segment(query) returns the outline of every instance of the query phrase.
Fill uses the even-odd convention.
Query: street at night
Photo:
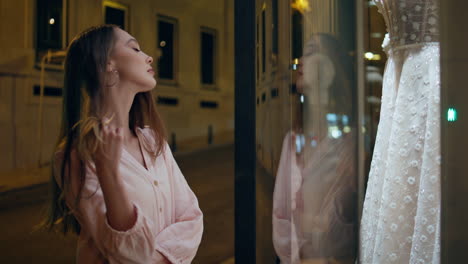
[[[224,146],[177,156],[176,159],[189,184],[197,196],[204,215],[204,234],[196,257],[192,263],[208,264],[213,263],[220,263],[234,256],[234,176],[233,146]],[[49,233],[42,230],[35,230],[34,226],[38,224],[45,209],[46,202],[47,186],[43,185],[38,188],[31,189],[22,193],[29,196],[28,201],[23,201],[17,206],[12,205],[0,211],[0,233],[3,237],[0,241],[0,263],[75,263],[76,236],[72,235],[65,237],[59,234]]]
[[[0,264],[124,263],[151,264],[349,264],[468,263],[468,161],[466,151],[468,144],[468,90],[466,86],[468,67],[468,1],[444,0],[57,0],[0,0]]]

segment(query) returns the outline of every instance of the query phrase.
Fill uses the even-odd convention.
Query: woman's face
[[[153,59],[142,51],[136,39],[132,37],[129,33],[119,28],[114,28],[114,33],[116,36],[116,40],[112,51],[109,58],[108,66],[113,70],[117,70],[119,77],[119,85],[129,87],[136,93],[152,90],[156,85],[156,81],[154,77],[155,72],[151,66]]]

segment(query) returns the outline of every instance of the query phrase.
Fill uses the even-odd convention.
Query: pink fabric
[[[288,132],[284,139],[276,178],[273,196],[273,214],[272,218],[273,230],[273,244],[282,264],[298,264],[307,259],[311,259],[335,257],[354,257],[356,224],[349,218],[346,212],[355,210],[353,202],[356,184],[355,179],[355,145],[352,133],[344,135],[339,139],[323,138],[315,147],[309,148],[310,156],[305,156],[304,152],[308,146],[303,144],[301,154],[296,153],[296,138],[299,134]]]
[[[134,203],[137,220],[133,227],[126,231],[122,232],[113,229],[107,222],[105,203],[93,163],[87,167],[86,181],[78,210],[74,214],[80,223],[82,228],[79,237],[77,252],[77,263],[156,263],[155,256],[157,252],[161,253],[172,263],[189,264],[195,256],[202,237],[203,227],[203,215],[199,207],[197,199],[187,183],[174,159],[170,149],[166,144],[164,153],[152,161],[148,152],[142,147],[147,169],[134,159],[127,151],[123,150],[119,169],[130,199]],[[137,135],[142,146],[154,140],[149,128],[141,129],[137,128]],[[67,196],[67,204],[74,204],[73,197]]]
[[[299,193],[303,178],[301,170],[296,159],[295,146],[295,134],[290,132],[284,137],[279,165],[276,177],[273,199],[273,235],[273,244],[276,252],[283,264],[298,264],[301,262],[299,252],[301,241],[300,232],[297,228],[299,220],[297,216],[298,208],[302,207],[302,202]]]

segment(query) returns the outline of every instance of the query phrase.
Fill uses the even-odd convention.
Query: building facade
[[[0,32],[0,135],[0,171],[41,166],[48,163],[57,140],[61,122],[64,51],[75,35],[89,27],[105,23],[118,24],[138,40],[143,50],[154,58],[158,74],[154,96],[161,114],[167,126],[168,141],[175,151],[185,151],[203,148],[212,144],[232,143],[234,126],[233,106],[234,88],[233,38],[234,20],[233,1],[185,0],[176,1],[150,0],[125,1],[65,0],[31,0],[19,1],[1,0]]]

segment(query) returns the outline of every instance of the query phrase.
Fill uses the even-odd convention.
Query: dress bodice
[[[396,47],[406,45],[439,41],[439,31],[438,26],[439,20],[438,9],[439,7],[438,0],[374,0],[385,20],[390,39],[390,47]]]

